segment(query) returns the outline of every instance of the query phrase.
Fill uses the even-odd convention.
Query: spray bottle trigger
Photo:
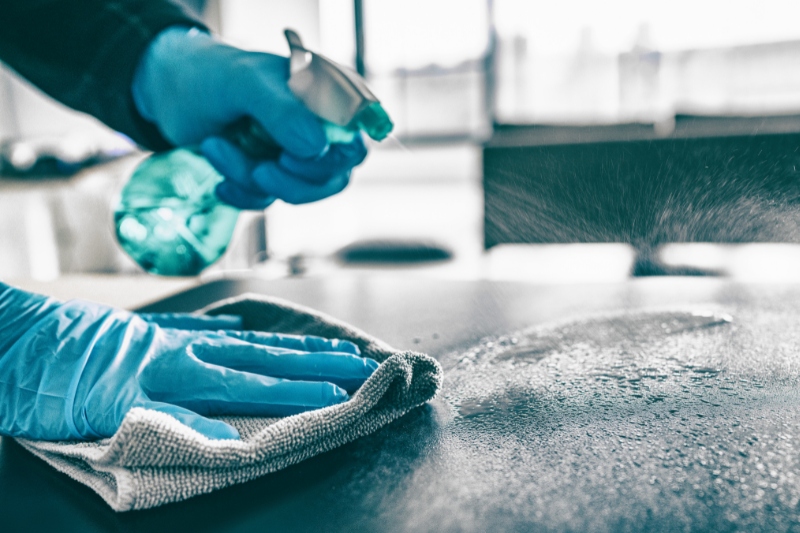
[[[287,28],[284,30],[284,34],[289,44],[291,50],[299,49],[300,50],[305,50],[302,40],[298,33],[291,29]]]

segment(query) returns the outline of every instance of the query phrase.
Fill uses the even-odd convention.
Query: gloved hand
[[[312,202],[340,192],[349,182],[350,170],[366,158],[366,149],[360,136],[348,144],[329,144],[320,121],[288,89],[289,65],[288,58],[266,53],[247,52],[221,43],[200,30],[174,27],[161,32],[149,46],[139,63],[132,88],[135,105],[142,116],[156,125],[167,140],[177,145],[201,145],[202,152],[226,179],[216,189],[221,200],[243,209],[263,209],[277,198],[293,204]],[[284,150],[278,161],[259,161],[251,159],[236,147],[219,137],[224,128],[243,116],[254,117]]]
[[[204,417],[211,415],[285,416],[344,402],[377,368],[377,362],[359,356],[358,346],[346,341],[226,329],[214,331],[204,328],[241,325],[238,317],[196,317],[184,315],[140,315],[84,301],[61,302],[0,284],[0,434],[45,440],[84,440],[112,436],[132,406],[162,411],[211,439],[238,439],[238,432],[226,423]],[[144,318],[165,324],[200,330],[164,328]]]

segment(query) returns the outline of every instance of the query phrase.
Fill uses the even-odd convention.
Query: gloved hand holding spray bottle
[[[264,104],[263,116],[255,117],[247,112],[259,103],[257,93],[246,106],[215,92],[224,92],[225,80],[200,80],[223,105],[210,112],[219,116],[204,117],[200,127],[187,126],[184,116],[171,127],[172,104],[167,97],[147,90],[148,69],[140,73],[134,83],[134,98],[143,116],[155,121],[168,139],[178,144],[203,143],[150,156],[140,164],[123,190],[115,214],[116,235],[122,248],[146,271],[162,275],[184,276],[195,275],[221,257],[229,244],[238,216],[238,209],[263,209],[278,197],[293,204],[314,201],[336,193],[348,183],[349,169],[361,162],[366,155],[360,130],[379,142],[391,132],[393,125],[387,114],[359,75],[305,48],[296,32],[285,30],[290,49],[288,87],[308,110],[291,109],[293,103],[272,95]],[[273,61],[260,70],[273,75],[277,93],[286,80],[281,78],[282,58],[268,54],[252,54],[216,43],[211,37],[195,30],[197,43],[189,53],[200,48],[204,61],[215,60],[228,65],[253,61]],[[322,121],[324,152],[302,145],[314,142],[314,125],[304,125],[302,111],[309,116],[308,109]],[[208,123],[221,122],[222,138],[209,138],[214,131],[203,132]],[[299,175],[308,182],[299,187],[286,176]],[[151,70],[170,61],[156,57]],[[150,83],[164,92],[163,74],[158,84]],[[193,76],[182,71],[178,83]],[[170,49],[168,34],[162,47]],[[179,44],[187,41],[182,34]],[[225,179],[218,171],[224,169]]]

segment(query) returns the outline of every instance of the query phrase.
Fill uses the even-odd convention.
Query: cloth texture
[[[112,128],[125,134],[141,145],[154,150],[164,150],[172,147],[155,126],[140,115],[134,103],[131,86],[140,58],[154,37],[166,28],[174,26],[205,28],[203,24],[183,11],[179,6],[164,0],[0,0],[0,59],[22,76],[52,97],[73,108],[93,115]]]
[[[271,473],[330,450],[373,432],[433,398],[441,387],[442,369],[434,359],[424,354],[398,350],[341,321],[292,303],[262,296],[246,295],[212,304],[201,312],[211,315],[241,315],[245,329],[345,339],[358,344],[363,356],[380,361],[380,366],[350,400],[342,404],[283,418],[219,417],[240,431],[242,440],[209,440],[166,414],[139,408],[131,409],[114,437],[94,442],[51,442],[17,439],[22,446],[57,469],[93,489],[116,511],[144,509],[182,500]]]

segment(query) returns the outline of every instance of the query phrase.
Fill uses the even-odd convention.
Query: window
[[[535,2],[524,0],[494,0],[494,17],[498,37],[497,60],[497,119],[503,123],[607,123],[637,121],[652,122],[682,113],[742,115],[793,113],[800,111],[800,27],[797,23],[800,5],[790,0],[738,1],[707,1],[678,0],[642,2],[634,0]]]

